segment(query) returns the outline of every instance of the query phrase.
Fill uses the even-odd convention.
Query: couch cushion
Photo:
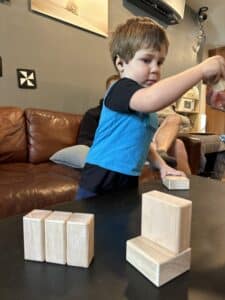
[[[27,163],[16,163],[0,164],[0,189],[1,193],[0,202],[0,216],[1,218],[21,213],[27,212],[35,208],[43,208],[52,204],[69,201],[74,199],[80,175],[80,171],[61,165],[57,165],[51,162],[45,163],[36,165]]]
[[[27,124],[28,138],[29,162],[34,163],[47,162],[50,156],[60,149],[71,146],[76,144],[76,142],[82,116],[74,114],[37,109],[27,109],[25,110]]]
[[[25,125],[24,112],[22,109],[14,107],[1,107],[0,110],[0,163],[9,162],[25,162],[27,159],[27,149],[26,134]]]

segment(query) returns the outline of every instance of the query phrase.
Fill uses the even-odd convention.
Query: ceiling
[[[210,9],[206,12],[208,16],[207,20],[203,22],[204,30],[205,28],[206,38],[206,48],[210,49],[225,46],[225,0],[186,0],[186,4],[189,6],[197,13],[200,7],[206,6]]]

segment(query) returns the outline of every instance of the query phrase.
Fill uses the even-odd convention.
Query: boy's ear
[[[119,55],[117,55],[115,62],[116,67],[120,74],[121,73],[124,71],[124,60],[122,58],[121,59]]]

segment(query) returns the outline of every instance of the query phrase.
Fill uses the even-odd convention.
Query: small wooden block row
[[[178,176],[166,175],[162,180],[163,185],[167,187],[170,190],[186,190],[190,189],[190,180],[186,177],[182,176]]]
[[[152,191],[142,195],[142,211],[141,236],[132,239],[127,241],[127,246],[126,259],[145,276],[157,286],[160,286],[165,283],[190,269],[191,252],[190,245],[191,221],[191,216],[192,202],[188,200],[178,197],[157,191]]]
[[[76,213],[46,210],[39,210],[37,209],[32,211],[23,217],[24,252],[24,259],[29,260],[62,264],[67,264],[73,266],[88,267],[94,255],[94,215],[92,214]]]

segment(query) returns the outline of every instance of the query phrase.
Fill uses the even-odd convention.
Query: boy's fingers
[[[203,79],[203,83],[209,85],[213,85],[217,83],[220,79],[221,78],[221,74],[218,74],[211,76],[207,78],[205,78]]]

